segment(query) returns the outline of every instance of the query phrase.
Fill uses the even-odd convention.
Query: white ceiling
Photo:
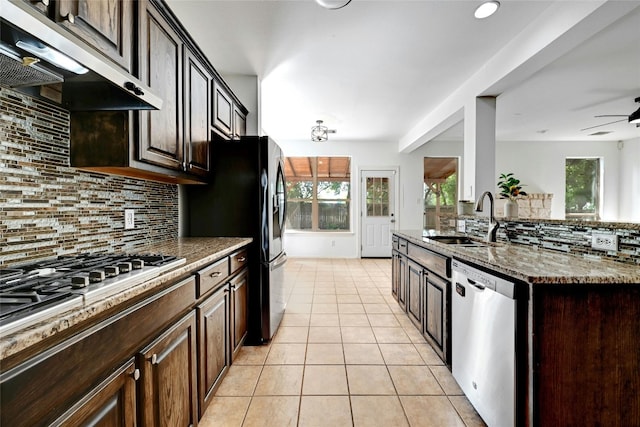
[[[338,129],[329,138],[334,141],[382,141],[396,144],[481,68],[523,30],[533,31],[530,24],[546,13],[555,1],[504,0],[498,12],[486,20],[475,20],[472,13],[479,1],[423,0],[354,0],[342,10],[324,10],[312,0],[166,0],[169,5],[219,72],[224,75],[238,74],[257,75],[262,82],[261,117],[263,130],[277,140],[309,140],[310,128],[321,118],[328,127]],[[640,136],[640,129],[624,122],[587,131],[581,129],[611,121],[617,118],[593,118],[599,114],[630,114],[639,107],[633,100],[640,95],[640,6],[587,40],[580,40],[577,47],[498,95],[496,134],[497,140],[625,140]],[[462,136],[462,126],[455,126],[438,138],[459,140]],[[595,131],[613,131],[605,136],[588,136]],[[625,3],[640,5],[640,1],[629,0]]]

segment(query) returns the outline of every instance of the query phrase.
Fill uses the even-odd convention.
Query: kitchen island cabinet
[[[585,425],[640,426],[640,339],[640,271],[637,267],[608,260],[589,259],[515,244],[493,243],[471,246],[447,245],[422,236],[422,231],[397,231],[394,238],[409,241],[409,257],[414,246],[460,260],[475,267],[522,284],[525,291],[519,299],[517,331],[520,344],[516,349],[516,424],[536,427]],[[429,294],[431,289],[427,283],[427,313],[430,309]],[[436,329],[428,334],[433,338],[439,336]]]
[[[394,234],[393,239],[392,266],[392,294],[402,309],[406,312],[408,317],[443,361],[450,366],[450,318],[451,284],[447,278],[450,277],[450,258],[433,251],[421,247]]]

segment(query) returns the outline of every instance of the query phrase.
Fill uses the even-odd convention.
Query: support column
[[[484,96],[475,98],[466,104],[464,110],[464,131],[462,191],[464,199],[476,201],[479,196],[485,191],[496,192],[497,177],[495,167],[495,143],[496,97]]]

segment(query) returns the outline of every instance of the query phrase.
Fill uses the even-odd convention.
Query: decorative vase
[[[505,218],[518,218],[518,205],[516,201],[511,199],[508,199],[505,204],[504,211]]]

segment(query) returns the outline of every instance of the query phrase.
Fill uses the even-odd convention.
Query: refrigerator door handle
[[[271,264],[271,269],[272,271],[277,269],[281,267],[286,263],[287,259],[286,253],[282,252]]]

